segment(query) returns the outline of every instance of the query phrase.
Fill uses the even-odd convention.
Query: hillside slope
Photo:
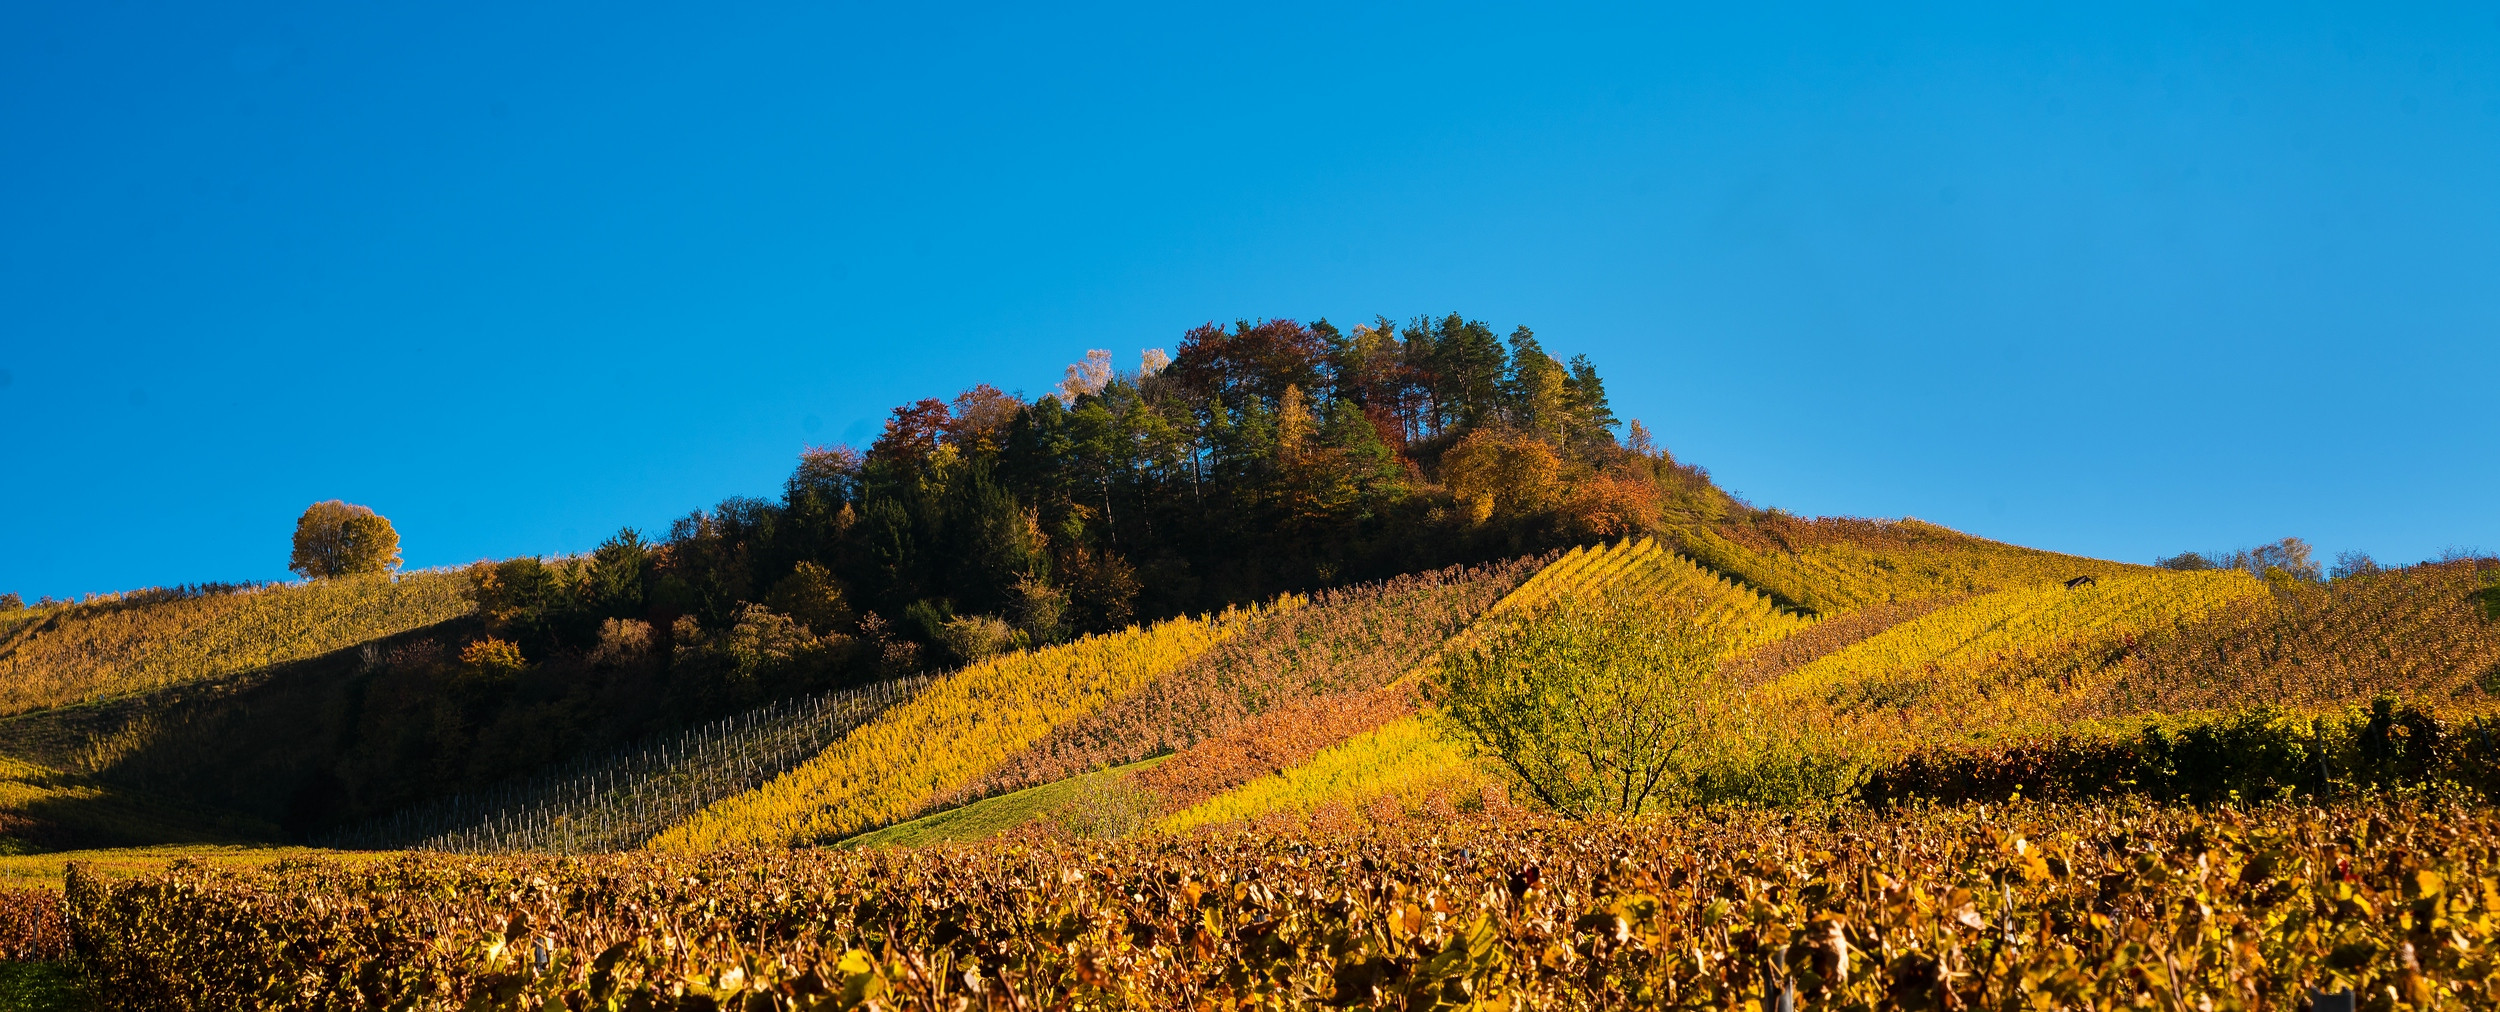
[[[1804,519],[1774,512],[1714,525],[1685,524],[1673,527],[1667,534],[1682,552],[1786,605],[1828,616],[1869,606],[1999,590],[2084,576],[2107,577],[2151,568],[2033,549],[1980,538],[1916,519],[1880,520],[1844,517]]]
[[[940,678],[909,701],[887,709],[815,758],[755,790],[720,801],[651,841],[654,850],[696,850],[730,846],[827,842],[924,814],[934,799],[963,787],[1063,722],[1090,714],[1204,652],[1254,617],[1257,612],[1231,612],[1209,619],[1183,618],[989,660]],[[1288,599],[1275,607],[1293,607],[1300,602]]]
[[[0,641],[0,716],[106,699],[191,683],[205,682],[305,659],[465,616],[474,610],[462,571],[439,570],[194,593],[146,592],[50,608],[28,617]]]

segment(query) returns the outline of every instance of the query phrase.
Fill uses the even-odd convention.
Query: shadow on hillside
[[[106,845],[304,838],[322,830],[505,778],[702,717],[735,701],[687,684],[672,684],[656,658],[618,668],[562,660],[495,677],[458,662],[459,649],[485,633],[477,618],[466,617],[210,684],[188,685],[122,699],[28,713],[0,721],[0,755],[46,766],[62,788],[18,804],[0,798],[0,818],[61,827],[62,839],[114,841]],[[150,822],[147,812],[188,810]],[[78,784],[104,790],[80,795]]]
[[[128,847],[160,844],[271,843],[282,839],[280,827],[265,820],[141,792],[76,778],[14,801],[0,815],[0,838],[20,849],[51,851]]]
[[[0,754],[45,767],[40,791],[0,805],[2,832],[42,847],[276,840],[301,834],[353,800],[341,797],[340,761],[356,752],[366,723],[392,724],[391,715],[365,712],[374,682],[392,674],[386,658],[469,639],[478,632],[475,619],[463,618],[218,681],[179,686],[128,697],[28,713],[0,720]]]

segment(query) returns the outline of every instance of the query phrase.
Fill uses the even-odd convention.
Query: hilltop
[[[2319,568],[2297,541],[2135,565],[2010,545],[1912,519],[1807,518],[1746,504],[1612,414],[1594,366],[1452,316],[1340,330],[1279,321],[1202,328],[1126,373],[1093,354],[1054,393],[1025,402],[984,386],[899,407],[871,447],[807,449],[777,499],[737,499],[691,513],[659,538],[622,530],[591,553],[267,586],[156,590],[0,613],[0,844],[22,888],[0,891],[0,956],[62,959],[64,917],[84,933],[86,972],[131,1007],[387,1005],[511,994],[695,1009],[837,994],[943,1008],[970,991],[1157,1007],[1206,999],[1422,1006],[1508,993],[1590,1008],[1684,994],[1727,1005],[1785,986],[1829,1001],[2009,1004],[2018,993],[2144,997],[2133,940],[2206,919],[2164,957],[2234,975],[2161,993],[2286,996],[2325,979],[2412,998],[2482,995],[2489,926],[2457,884],[2492,876],[2489,806],[2500,776],[2500,558]],[[1976,949],[1991,916],[2061,942]],[[2452,945],[2417,933],[2426,916],[2450,916]]]

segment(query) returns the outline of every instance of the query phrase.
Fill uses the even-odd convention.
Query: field
[[[2500,791],[2500,561],[2466,559],[2311,583],[2269,583],[2237,570],[2178,572],[2033,552],[1919,524],[1769,518],[1497,564],[1447,569],[1019,651],[848,701],[781,705],[380,824],[365,844],[436,850],[332,860],[306,850],[179,850],[0,859],[0,884],[34,897],[66,878],[65,924],[84,938],[89,995],[114,1007],[724,1007],[1055,1008],[1272,1007],[1741,1008],[1788,987],[1809,1008],[2295,1008],[2309,989],[2353,989],[2374,1009],[2484,1008],[2500,1001],[2500,819],[2487,802]],[[1705,732],[1679,762],[1692,790],[1637,817],[1565,821],[1530,804],[1515,778],[1444,715],[1447,672],[1596,600],[1627,637],[1670,619],[1709,645]],[[85,790],[52,771],[25,765],[8,790]]]
[[[1828,721],[1830,728],[1809,728],[1803,733],[1875,744],[2019,732],[2055,715],[2055,699],[2099,690],[2106,668],[2052,665],[2050,659],[2088,658],[2115,646],[2183,629],[2222,609],[2264,598],[2265,588],[2242,572],[2116,575],[2077,590],[2051,584],[1995,591],[1908,620],[1797,668],[1758,689],[1767,706],[1780,708],[1801,725]]]
[[[0,639],[0,716],[104,699],[235,675],[323,654],[470,614],[474,606],[466,595],[467,577],[461,570],[444,570],[186,594],[146,593],[55,607]]]
[[[895,1009],[1301,1007],[1739,1008],[1789,989],[1809,1008],[2295,1008],[2311,989],[2390,997],[2387,1008],[2488,1007],[2500,999],[2500,824],[2489,810],[2425,801],[2211,811],[2129,805],[1974,807],[1805,821],[1756,813],[1571,824],[1535,816],[1299,836],[1215,834],[1116,841],[563,858],[417,858],[360,866],[304,861],[261,871],[185,867],[139,881],[73,876],[66,899],[100,998],[129,1009],[398,1007],[843,1008],[871,999]]]
[[[1775,514],[1748,525],[1688,526],[1675,529],[1672,537],[1684,553],[1786,605],[1828,616],[1880,604],[1991,591],[2066,580],[2080,576],[2104,577],[2145,569],[2102,560],[2057,554],[1985,540],[1915,520],[1880,521],[1851,518],[1800,519]]]
[[[655,838],[649,846],[672,851],[739,845],[829,842],[924,814],[940,798],[981,776],[1061,723],[1091,713],[1199,655],[1256,617],[1255,613],[1230,613],[1210,619],[1182,618],[978,664],[939,679],[908,702],[890,708],[812,760],[753,791],[725,799]]]
[[[1127,778],[1156,768],[1170,759],[1166,756],[1101,770],[997,796],[842,840],[842,847],[916,847],[942,842],[968,842],[996,837],[1050,820],[1050,828],[1085,837],[1114,836],[1138,830],[1151,813],[1139,793],[1126,787]]]

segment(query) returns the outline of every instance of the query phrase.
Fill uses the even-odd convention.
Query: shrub
[[[1942,745],[1922,747],[1869,777],[1858,794],[1863,802],[1881,807],[1918,799],[1948,802],[1989,801],[2017,796],[2070,799],[2139,794],[2204,804],[2325,797],[2358,792],[2416,790],[2441,784],[2500,798],[2500,719],[2485,716],[2449,721],[2388,696],[2364,706],[2315,717],[2271,707],[2203,717],[2147,721],[2136,735],[2058,735],[1980,746]]]
[[[653,629],[649,622],[636,619],[609,618],[603,621],[598,644],[589,658],[593,663],[619,666],[636,662],[649,654],[652,645]]]
[[[527,662],[518,646],[512,642],[492,637],[470,643],[460,654],[462,661],[472,672],[489,679],[499,679],[514,675],[527,668]]]
[[[961,663],[975,663],[1000,653],[1023,648],[1027,643],[1026,635],[995,616],[979,615],[950,618],[940,625],[937,639]]]

